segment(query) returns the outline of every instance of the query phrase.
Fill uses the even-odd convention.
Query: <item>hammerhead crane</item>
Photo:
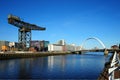
[[[38,25],[28,23],[23,21],[18,17],[10,14],[9,16],[8,14],[8,23],[15,26],[19,28],[18,31],[18,42],[22,45],[22,49],[25,49],[26,47],[30,47],[31,35],[31,30],[46,30],[46,28],[37,26]]]

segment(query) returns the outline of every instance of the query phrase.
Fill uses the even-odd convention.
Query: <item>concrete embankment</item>
[[[104,69],[103,70],[98,78],[98,80],[109,80],[109,77],[108,70],[110,67],[111,62],[113,58],[114,54],[113,54],[110,58],[109,62],[106,62],[104,66]],[[120,78],[120,70],[118,70],[114,72],[114,78],[116,79]],[[119,56],[120,59],[120,52],[118,52]],[[117,64],[117,66],[118,66],[118,65]]]
[[[70,54],[72,53],[66,52],[33,52],[35,53],[31,52],[21,52],[17,53],[11,52],[6,52],[4,53],[0,53],[0,60],[9,59],[22,58],[28,58],[39,57],[50,56],[61,55],[65,55]]]

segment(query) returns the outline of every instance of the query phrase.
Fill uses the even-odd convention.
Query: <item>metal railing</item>
[[[108,70],[108,74],[109,80],[115,80],[114,73],[114,71],[119,70],[120,70],[120,63],[119,54],[118,56],[117,52],[115,52],[112,59],[110,64],[110,68]],[[119,77],[119,79],[120,79],[120,78]]]

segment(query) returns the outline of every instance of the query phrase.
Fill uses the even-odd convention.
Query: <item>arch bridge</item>
[[[92,39],[98,41],[96,42],[100,43],[104,50],[105,48],[106,50],[105,44],[99,39],[95,37],[90,37],[92,38],[87,38],[82,44],[80,49],[81,51],[83,47],[87,41]]]
[[[78,53],[81,54],[85,52],[104,52],[104,54],[108,54],[108,52],[104,43],[99,39],[95,37],[89,37],[91,38],[87,38],[81,45],[81,46],[80,50],[74,52],[74,53]],[[99,44],[100,42],[100,45],[104,48],[102,49],[96,49],[86,50],[82,49],[85,44],[88,40],[92,40],[90,39],[96,40]]]

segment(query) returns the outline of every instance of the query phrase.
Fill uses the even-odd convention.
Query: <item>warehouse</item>
[[[52,52],[55,51],[63,51],[63,45],[55,44],[49,44],[48,47],[48,51]]]

